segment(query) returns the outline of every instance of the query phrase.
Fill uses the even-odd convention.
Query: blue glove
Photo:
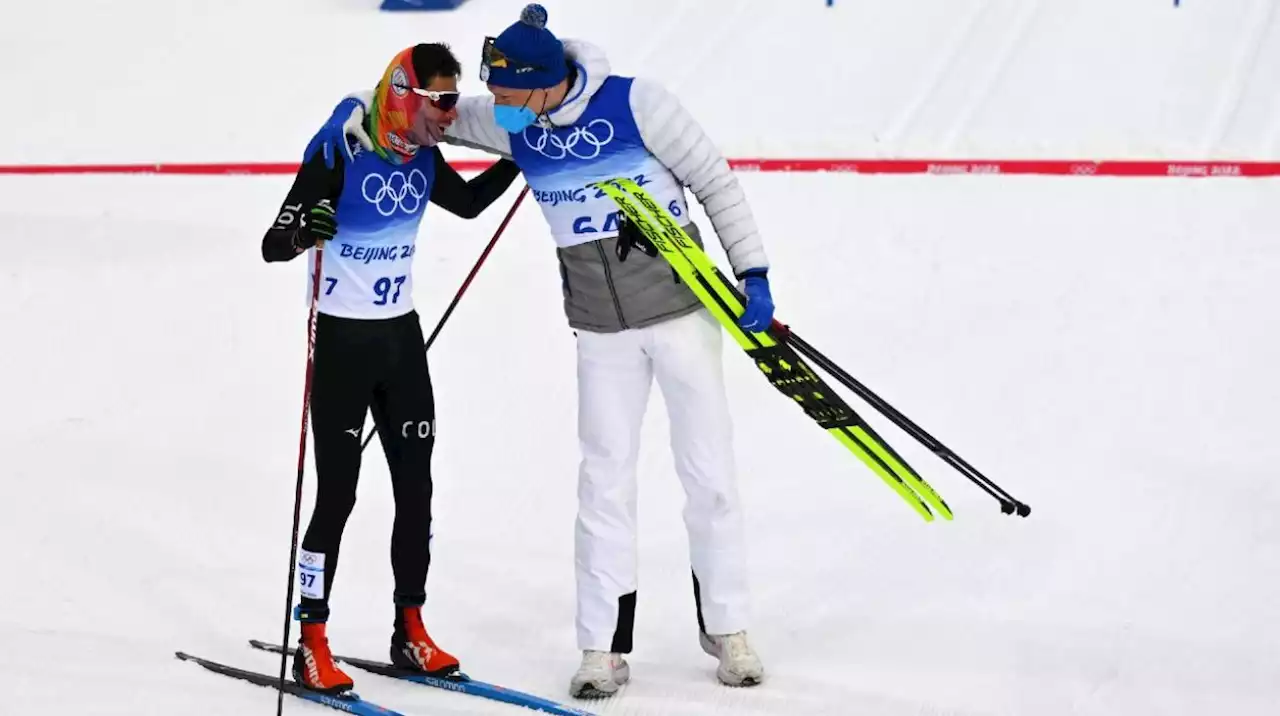
[[[738,325],[745,330],[753,332],[764,331],[772,324],[774,309],[774,304],[771,295],[767,275],[767,269],[750,269],[742,274],[740,278],[744,279],[744,291],[747,301],[743,315],[739,319]]]
[[[339,103],[331,116],[309,142],[304,153],[304,163],[317,153],[322,151],[327,169],[333,169],[337,149],[341,150],[348,162],[352,162],[354,158],[346,134],[354,128],[359,128],[365,113],[364,104],[357,99],[348,97]],[[365,133],[361,128],[354,136],[358,138]]]

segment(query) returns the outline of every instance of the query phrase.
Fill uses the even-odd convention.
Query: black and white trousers
[[[575,543],[577,598],[576,632],[579,649],[626,653],[632,651],[638,577],[637,530],[638,465],[641,428],[653,383],[657,383],[668,411],[674,468],[686,495],[683,515],[688,534],[698,626],[704,633],[716,635],[745,630],[750,619],[744,517],[738,491],[730,415],[722,367],[722,329],[710,312],[703,310],[650,326],[613,333],[577,332],[578,428],[581,451]]]

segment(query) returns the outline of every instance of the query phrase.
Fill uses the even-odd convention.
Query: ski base
[[[478,697],[559,716],[596,716],[590,712],[574,708],[527,693],[473,679],[462,672],[455,672],[446,676],[437,676],[417,671],[403,669],[389,663],[353,657],[334,655],[335,660],[378,675],[398,679],[457,693]],[[250,640],[249,645],[256,649],[280,655],[282,649],[280,645],[259,640]],[[282,651],[291,655],[296,651],[292,647]]]
[[[290,679],[285,679],[283,691],[293,696],[341,711],[359,716],[404,716],[404,715],[363,699],[353,692],[336,695],[324,694],[310,689]],[[280,688],[280,677],[238,668],[179,651],[174,654],[179,659],[197,664],[213,672],[256,685],[276,689]]]

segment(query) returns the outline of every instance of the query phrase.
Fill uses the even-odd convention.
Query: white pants
[[[641,425],[654,376],[657,380],[669,415],[675,469],[687,496],[683,516],[688,533],[692,569],[700,591],[700,622],[708,634],[732,633],[746,628],[748,592],[743,520],[735,481],[731,426],[721,364],[722,329],[708,311],[702,311],[644,328],[606,334],[578,331],[579,435],[582,454],[579,476],[579,506],[575,535],[577,594],[577,634],[580,649],[629,652],[637,583],[637,465]]]

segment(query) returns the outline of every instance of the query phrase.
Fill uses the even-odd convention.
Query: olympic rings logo
[[[526,128],[523,133],[524,140],[529,148],[552,160],[561,160],[571,156],[585,160],[593,159],[599,156],[603,147],[611,142],[615,135],[613,124],[604,119],[595,119],[585,126],[575,128],[562,138],[553,134],[551,130],[546,128]],[[529,132],[533,129],[541,129],[542,134],[531,140]]]
[[[413,169],[407,177],[400,171],[396,171],[385,177],[376,173],[371,173],[366,176],[362,184],[362,194],[365,200],[374,206],[381,216],[392,217],[399,209],[410,215],[415,213],[421,208],[427,193],[427,179],[419,169]]]

